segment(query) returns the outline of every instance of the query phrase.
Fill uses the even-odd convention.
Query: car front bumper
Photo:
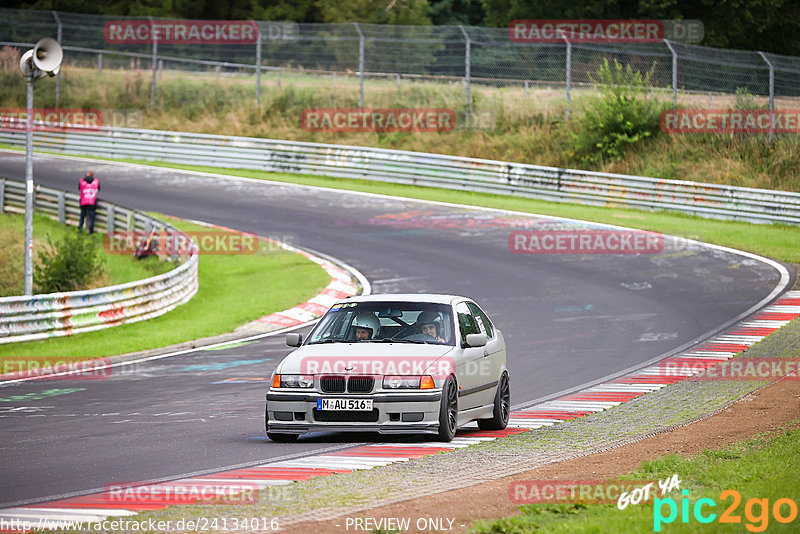
[[[366,395],[352,394],[332,394],[304,391],[287,392],[270,390],[267,394],[267,412],[268,428],[270,432],[293,433],[300,434],[315,430],[377,432],[382,433],[438,433],[439,415],[441,394],[441,390],[402,392],[383,392]],[[373,400],[373,412],[317,411],[317,399],[322,398],[367,398]]]

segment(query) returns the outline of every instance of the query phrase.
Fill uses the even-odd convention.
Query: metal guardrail
[[[527,197],[561,202],[681,212],[705,217],[763,223],[800,224],[800,193],[585,171],[436,154],[374,148],[203,134],[119,128],[103,128],[90,132],[35,132],[34,145],[38,150],[116,158],[126,158],[227,168],[253,169],[284,173],[321,175]],[[0,143],[24,147],[24,131],[0,131]]]
[[[81,291],[0,298],[0,344],[41,339],[97,330],[147,319],[161,315],[188,301],[196,293],[198,286],[198,254],[190,252],[181,257],[173,255],[172,259],[182,260],[181,264],[167,273],[141,280],[113,286]],[[123,231],[149,233],[152,229],[179,232],[168,224],[137,211],[100,201],[96,213],[95,227],[110,233]],[[34,210],[59,220],[62,224],[78,219],[80,211],[78,194],[36,185]],[[26,183],[0,178],[0,211],[24,212]]]

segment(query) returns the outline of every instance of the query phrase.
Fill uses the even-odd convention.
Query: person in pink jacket
[[[80,201],[80,206],[81,210],[78,228],[81,232],[84,223],[84,219],[87,218],[87,226],[89,234],[93,234],[95,217],[96,203],[100,187],[99,182],[96,178],[93,171],[88,171],[85,176],[79,181]]]

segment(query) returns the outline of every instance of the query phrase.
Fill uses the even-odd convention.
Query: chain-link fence
[[[435,80],[464,82],[466,112],[470,106],[470,89],[473,84],[500,86],[532,86],[563,87],[568,115],[571,92],[577,87],[593,85],[592,77],[605,60],[616,61],[644,72],[652,71],[651,86],[671,92],[676,106],[679,95],[696,105],[712,106],[712,98],[744,93],[768,99],[772,110],[774,98],[794,98],[800,96],[800,58],[752,51],[725,50],[664,40],[656,43],[620,44],[556,43],[523,43],[511,41],[507,29],[466,26],[396,26],[365,24],[301,24],[285,22],[252,22],[256,36],[250,43],[232,39],[230,44],[221,44],[218,38],[192,44],[144,38],[129,41],[109,39],[109,26],[147,20],[150,26],[166,23],[165,19],[113,17],[49,11],[0,9],[7,23],[0,31],[0,45],[28,47],[44,36],[56,37],[68,53],[67,63],[106,69],[152,69],[151,105],[155,105],[159,70],[255,73],[254,99],[260,102],[262,74],[274,75],[279,83],[283,72],[329,76],[335,85],[337,76],[359,77],[359,105],[365,105],[364,78],[386,78],[400,84],[402,80]],[[61,88],[57,81],[56,101]]]

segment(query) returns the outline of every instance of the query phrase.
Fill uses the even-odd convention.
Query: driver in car
[[[373,339],[377,337],[380,327],[380,323],[377,317],[373,313],[367,312],[359,312],[353,321],[352,326],[355,332],[355,339],[358,341]]]
[[[439,343],[446,343],[445,339],[440,336],[440,331],[439,331],[441,320],[438,313],[431,311],[423,311],[419,316],[415,324],[420,333],[424,334],[436,339]]]

